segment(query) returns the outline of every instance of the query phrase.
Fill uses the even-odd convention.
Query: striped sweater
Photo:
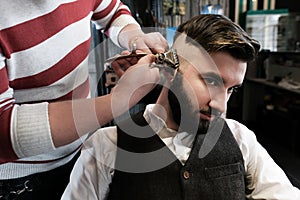
[[[118,0],[45,0],[41,1],[29,0],[12,1],[8,0],[1,0],[0,11],[1,15],[0,22],[0,179],[7,179],[20,177],[39,172],[50,170],[68,162],[81,145],[80,139],[66,146],[55,148],[51,136],[48,118],[48,102],[80,98],[88,98],[89,94],[88,67],[88,56],[91,38],[90,27],[91,20],[107,33],[117,45],[117,35],[123,27],[130,23],[136,23],[130,14],[129,9]]]

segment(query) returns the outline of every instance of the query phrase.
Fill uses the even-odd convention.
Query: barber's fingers
[[[118,101],[125,96],[128,96],[128,101],[137,102],[147,94],[158,84],[160,80],[159,69],[157,68],[150,67],[154,60],[154,55],[148,55],[141,58],[138,63],[134,65],[127,70],[125,72],[116,85],[114,91],[116,101]]]
[[[137,56],[138,57],[131,57],[119,59],[117,59],[111,62],[111,66],[113,69],[115,73],[118,77],[120,77],[124,74],[127,69],[138,63],[138,62],[141,57]],[[128,51],[124,51],[120,54],[123,55],[127,55],[131,53]],[[154,56],[152,55],[150,60],[148,61],[142,61],[145,62],[154,62]],[[137,54],[142,53],[142,51],[138,50],[136,52]]]
[[[138,102],[152,90],[158,84],[160,80],[159,73],[159,68],[149,67],[150,63],[152,63],[153,59],[153,55],[147,55],[139,60],[137,64],[131,67],[127,70],[125,72],[111,92],[112,96],[111,98],[113,115],[119,114],[118,108],[126,108],[127,110]]]
[[[119,58],[111,62],[111,66],[115,73],[118,77],[121,77],[128,68],[136,64],[137,63],[139,58],[137,57],[131,57],[127,58]],[[132,52],[126,51],[121,52],[121,55],[128,55]],[[139,49],[136,53],[142,53]]]
[[[141,36],[135,37],[137,38],[133,41],[136,45],[136,48],[143,51],[143,52],[150,53],[161,53],[165,52],[168,48],[168,44],[165,38],[158,32],[152,32],[150,33],[144,34]]]
[[[143,57],[138,61],[138,62],[127,70],[125,72],[121,78],[120,79],[118,84],[121,84],[122,86],[127,85],[127,89],[133,87],[137,89],[138,88],[143,87],[148,84],[147,88],[154,88],[154,87],[160,80],[159,69],[155,68],[149,66],[154,62],[155,59],[153,55],[148,55]],[[146,89],[146,90],[142,92],[147,92],[151,91]]]
[[[151,64],[155,61],[155,56],[153,54],[149,54],[139,59],[138,64],[147,64],[148,62],[149,66]]]
[[[115,74],[119,77],[120,77],[124,74],[125,70],[126,70],[133,65],[131,61],[133,60],[123,59],[118,59],[116,60],[111,63],[111,67],[113,68]],[[137,62],[136,60],[135,63]]]

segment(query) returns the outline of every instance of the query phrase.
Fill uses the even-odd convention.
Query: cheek
[[[199,80],[193,81],[189,80],[185,86],[188,92],[189,98],[194,105],[197,105],[197,107],[202,107],[202,106],[207,104],[210,100],[211,99],[209,90],[208,89],[204,83],[198,79]]]

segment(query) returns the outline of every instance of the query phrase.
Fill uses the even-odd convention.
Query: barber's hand
[[[155,59],[154,55],[153,54],[149,54],[139,59],[138,62],[133,65],[125,71],[119,80],[116,86],[120,88],[132,91],[140,87],[143,87],[148,84],[150,85],[150,90],[145,92],[149,92],[160,80],[159,68],[151,67],[149,66],[154,63]],[[129,60],[132,61],[134,60]]]
[[[165,52],[168,48],[168,44],[166,40],[161,33],[153,31],[148,33],[145,33],[138,25],[134,24],[128,24],[121,30],[118,36],[119,44],[123,47],[129,50],[132,50],[133,44],[136,44],[136,49],[138,49],[144,52],[145,53],[161,53]]]
[[[130,42],[129,43],[131,48],[134,43],[136,44],[136,48],[146,53],[161,53],[165,52],[168,48],[168,44],[165,38],[158,32],[150,32],[152,33],[142,34],[137,36],[133,36],[130,40]]]
[[[149,55],[143,57],[134,65],[129,68],[123,75],[119,80],[117,84],[112,91],[112,104],[117,106],[112,107],[114,114],[118,115],[118,109],[114,110],[114,108],[121,108],[121,110],[127,110],[138,102],[147,94],[158,84],[160,80],[159,69],[154,67],[148,67],[153,63],[155,59],[153,55],[149,53]]]
[[[117,59],[111,62],[111,64],[110,64],[113,69],[115,74],[120,78],[125,72],[128,68],[136,64],[140,58],[138,57],[129,57],[131,58]],[[132,52],[126,51],[121,52],[121,55],[128,55]],[[137,49],[136,53],[143,53],[142,51],[138,50]]]

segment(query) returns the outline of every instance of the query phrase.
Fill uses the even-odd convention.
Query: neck
[[[178,130],[178,126],[173,119],[172,111],[171,110],[168,99],[168,88],[164,87],[163,88],[159,97],[153,110],[153,113],[158,116],[164,120],[168,128],[175,130]]]

